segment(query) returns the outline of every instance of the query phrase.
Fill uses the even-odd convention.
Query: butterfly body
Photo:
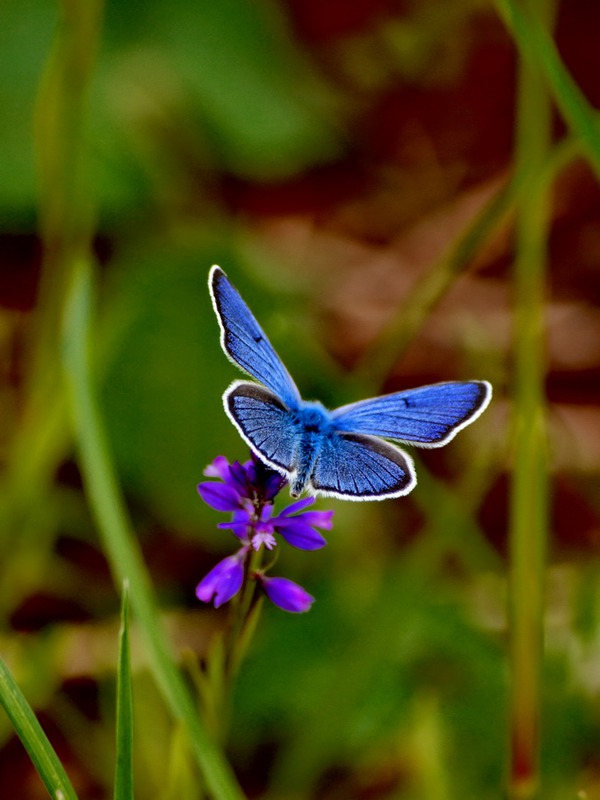
[[[307,488],[317,460],[324,449],[331,445],[329,440],[336,435],[330,413],[318,402],[302,402],[299,407],[290,413],[295,430],[296,449],[294,455],[293,461],[297,466],[291,482],[290,489],[292,496],[299,496]]]
[[[249,309],[221,269],[215,266],[210,273],[209,288],[221,330],[221,343],[227,357],[261,383],[236,380],[223,394],[225,410],[242,437],[265,463],[289,479],[291,495],[298,496],[304,491],[353,500],[376,500],[408,494],[417,483],[411,458],[388,439],[426,447],[442,447],[461,429],[478,417],[487,406],[491,397],[491,385],[485,381],[457,381],[430,385],[365,400],[330,411],[317,401],[304,401],[291,377]]]

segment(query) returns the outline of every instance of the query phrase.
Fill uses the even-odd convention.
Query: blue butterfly
[[[235,380],[223,395],[225,411],[243,438],[262,461],[289,479],[292,497],[305,491],[350,500],[378,500],[406,495],[417,483],[412,459],[399,448],[385,440],[390,439],[422,447],[440,447],[450,441],[458,431],[474,421],[490,403],[492,386],[486,381],[445,382],[394,393],[353,403],[329,412],[321,403],[304,401],[290,375],[248,307],[219,266],[212,266],[209,277],[209,288],[221,331],[221,345],[228,358],[259,383]]]

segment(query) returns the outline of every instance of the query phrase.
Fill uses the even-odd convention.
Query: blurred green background
[[[221,264],[252,308],[307,399],[318,398],[330,407],[375,394],[442,380],[480,378],[495,385],[491,408],[444,450],[417,453],[418,486],[410,496],[382,503],[318,502],[337,513],[327,549],[314,554],[281,550],[281,570],[318,597],[311,613],[298,618],[268,607],[236,688],[227,752],[248,797],[333,800],[499,798],[510,768],[511,690],[520,666],[509,657],[510,623],[543,590],[546,610],[533,621],[546,640],[535,696],[541,699],[541,785],[544,798],[600,798],[600,645],[598,571],[600,452],[600,194],[597,183],[598,144],[588,145],[570,106],[590,116],[600,99],[599,5],[588,0],[529,3],[553,33],[574,87],[558,95],[535,35],[516,44],[500,13],[512,3],[465,0],[252,1],[248,0],[110,0],[71,30],[84,1],[4,0],[0,12],[0,429],[3,467],[1,504],[0,648],[63,761],[80,798],[112,797],[115,674],[119,599],[84,491],[60,370],[60,330],[67,256],[89,237],[97,265],[98,306],[92,361],[116,468],[171,637],[185,669],[192,673],[226,616],[195,601],[194,585],[234,544],[195,492],[205,467],[218,454],[245,461],[248,452],[222,410],[221,393],[238,374],[222,353],[206,283],[211,263]],[[148,669],[134,622],[135,779],[138,798],[202,798],[202,785]],[[34,800],[45,792],[7,719],[0,716],[0,785],[2,796]],[[547,493],[548,516],[534,517],[537,562],[510,583],[528,505]],[[547,419],[547,432],[523,451],[521,435],[530,413]],[[526,294],[529,274],[537,282],[528,312]],[[537,643],[530,640],[534,673]]]

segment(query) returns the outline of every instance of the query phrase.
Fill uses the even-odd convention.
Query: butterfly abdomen
[[[303,403],[294,414],[294,421],[297,439],[297,447],[295,455],[295,462],[296,470],[291,483],[290,489],[292,496],[298,496],[306,489],[314,469],[315,463],[322,449],[324,439],[332,433],[332,427],[329,412],[319,403]]]

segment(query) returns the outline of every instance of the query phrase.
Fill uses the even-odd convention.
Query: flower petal
[[[272,517],[273,509],[273,505],[270,503],[266,503],[262,508],[259,515],[258,524],[267,525],[272,528],[270,521]]]
[[[228,477],[225,482],[232,486],[242,496],[251,498],[250,483],[247,472],[246,465],[242,465],[239,461],[236,461],[230,465]]]
[[[242,549],[237,554],[227,557],[216,565],[203,579],[196,588],[196,596],[203,602],[213,602],[216,609],[228,601],[240,590],[243,581],[244,573],[243,563],[246,550]]]
[[[270,578],[262,576],[261,581],[262,585],[267,596],[274,604],[286,611],[293,613],[302,613],[308,611],[315,599],[300,586],[289,579],[278,577]]]
[[[287,483],[287,479],[278,473],[274,471],[266,477],[264,481],[264,497],[266,501],[271,501]]]
[[[223,523],[219,523],[217,527],[221,529],[230,529],[236,537],[246,542],[251,531],[251,516],[250,512],[244,509],[234,511],[230,522]]]
[[[293,503],[282,510],[279,516],[286,517],[290,516],[296,512],[301,510],[314,503],[316,498],[312,497],[307,497],[299,500]]]
[[[323,511],[317,510],[304,512],[293,519],[300,518],[306,523],[323,529],[330,530],[333,526],[332,518],[335,511],[332,510]]]
[[[229,463],[226,457],[219,455],[205,468],[204,473],[207,477],[216,477],[224,481],[227,481],[229,474]]]
[[[247,468],[248,476],[251,483],[256,487],[258,496],[267,501],[271,501],[285,485],[287,481],[280,473],[267,466],[258,458],[254,452],[251,452],[251,460]]]
[[[250,532],[250,529],[247,523],[241,522],[239,523],[233,522],[227,523],[220,523],[216,526],[221,529],[230,529],[234,535],[243,542],[247,543]]]
[[[296,548],[309,551],[319,549],[325,546],[327,543],[324,537],[304,520],[304,515],[300,515],[288,519],[274,518],[271,522],[273,527],[284,539],[287,543]]]
[[[235,511],[241,507],[240,496],[238,492],[230,486],[212,481],[198,484],[198,490],[205,503],[219,511]]]
[[[254,458],[245,462],[243,466],[248,483],[256,488],[260,483],[255,465]]]

